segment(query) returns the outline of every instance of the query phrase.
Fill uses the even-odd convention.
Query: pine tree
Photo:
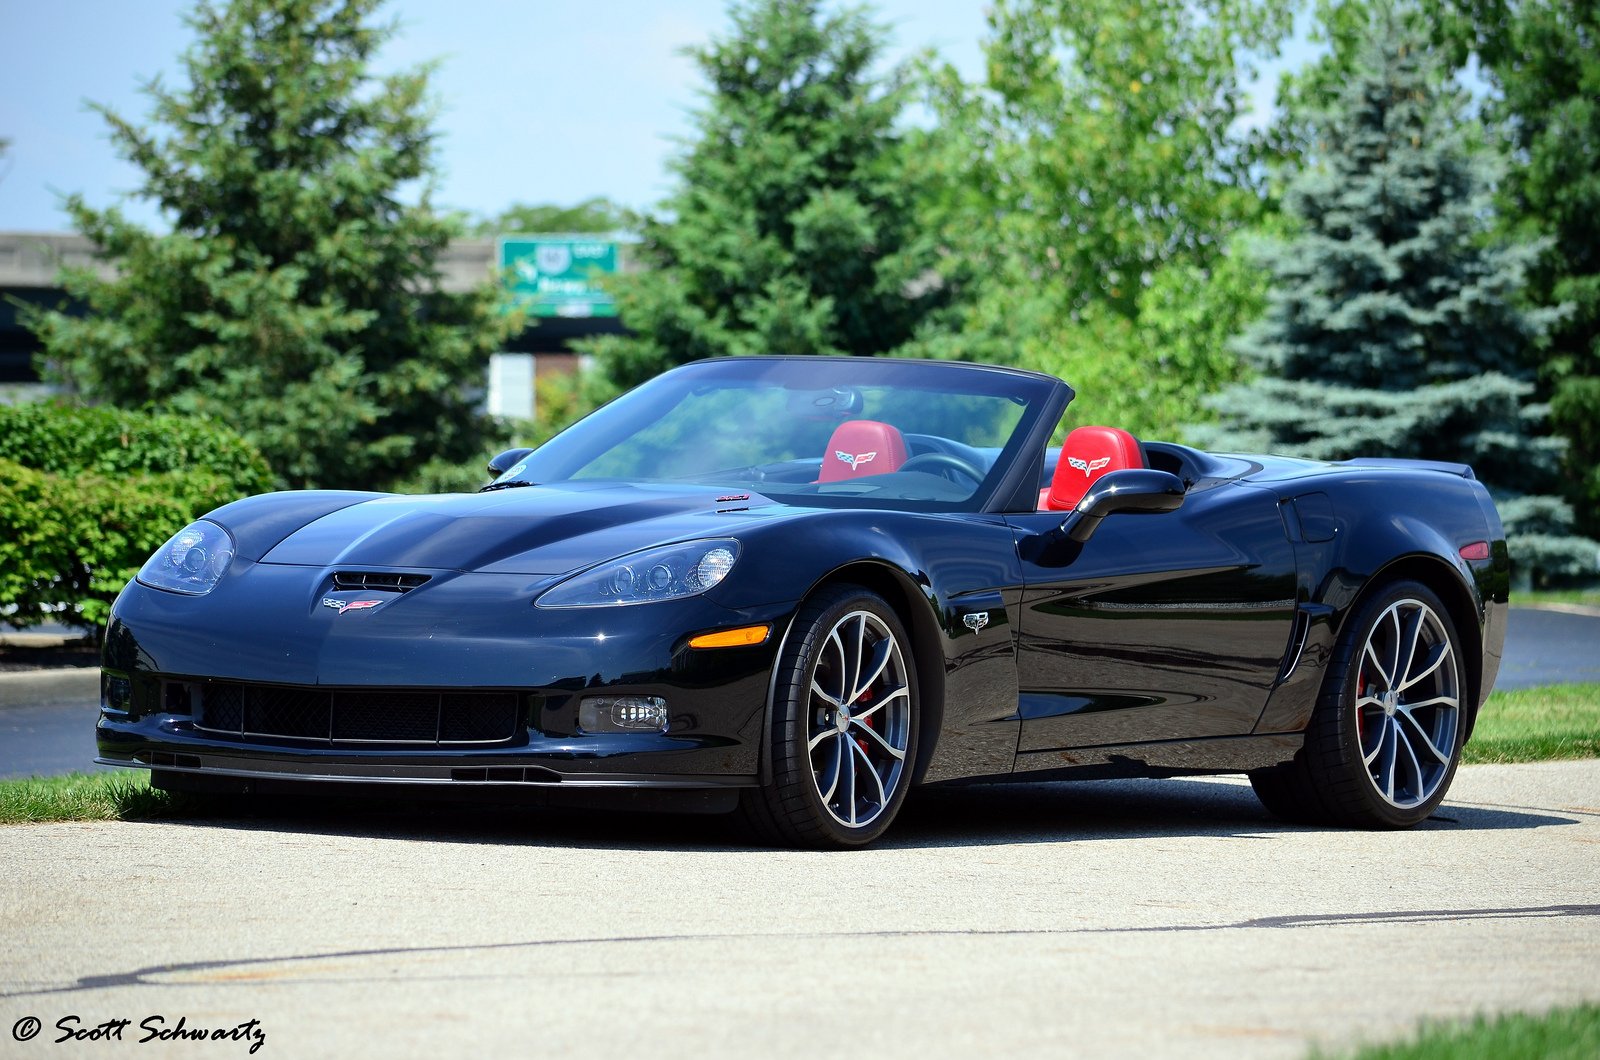
[[[1192,436],[1215,449],[1266,450],[1326,460],[1362,455],[1425,458],[1469,463],[1497,496],[1521,577],[1545,579],[1593,574],[1600,546],[1570,534],[1571,508],[1554,497],[1563,443],[1546,435],[1548,407],[1531,403],[1530,353],[1552,322],[1552,311],[1523,308],[1518,300],[1540,244],[1490,242],[1492,180],[1486,157],[1472,151],[1449,75],[1403,15],[1383,5],[1372,15],[1353,75],[1332,109],[1317,120],[1323,151],[1288,185],[1283,206],[1299,227],[1293,238],[1263,244],[1258,258],[1273,280],[1266,315],[1242,335],[1235,348],[1262,371],[1261,379],[1226,390],[1212,401],[1221,424],[1193,429]]]
[[[482,451],[494,427],[474,409],[483,361],[509,327],[492,284],[464,296],[440,290],[438,260],[457,224],[429,208],[433,151],[426,69],[375,79],[368,63],[393,30],[371,20],[379,0],[202,0],[189,19],[198,39],[182,61],[189,85],[178,91],[152,81],[154,132],[101,107],[119,151],[144,172],[137,196],[154,201],[172,230],[154,233],[130,222],[118,208],[94,209],[77,195],[66,203],[74,223],[117,269],[109,281],[83,269],[64,274],[65,288],[89,310],[83,318],[56,312],[35,314],[29,322],[44,343],[43,370],[91,401],[164,408],[224,420],[256,444],[286,486],[383,486],[403,479],[424,462],[472,460]]]
[[[1501,91],[1486,104],[1493,127],[1510,147],[1512,161],[1502,186],[1505,227],[1552,236],[1548,250],[1530,275],[1530,293],[1535,303],[1564,308],[1542,356],[1542,380],[1551,390],[1552,424],[1570,443],[1565,463],[1573,495],[1580,503],[1580,524],[1590,533],[1600,533],[1600,164],[1600,4],[1575,0],[1434,0],[1447,33],[1476,53],[1490,81]]]
[[[674,167],[680,185],[643,227],[642,271],[621,277],[615,286],[620,316],[635,335],[598,340],[591,347],[612,385],[631,386],[667,368],[701,357],[734,354],[879,354],[898,347],[942,296],[936,284],[918,283],[932,259],[915,230],[903,145],[894,128],[908,98],[900,75],[879,79],[872,70],[881,59],[883,32],[856,9],[824,15],[817,0],[754,0],[731,8],[731,34],[691,53],[709,85],[706,105],[695,117],[696,133]]]

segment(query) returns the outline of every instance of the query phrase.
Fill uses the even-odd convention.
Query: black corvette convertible
[[[637,803],[742,813],[775,842],[859,846],[884,833],[913,785],[1245,772],[1269,810],[1290,819],[1397,828],[1424,820],[1442,800],[1501,661],[1509,564],[1499,519],[1486,491],[1466,466],[1390,459],[1326,464],[1263,456],[1215,455],[1098,426],[1077,426],[1058,451],[1048,444],[1074,392],[1047,375],[983,366],[873,358],[722,358],[675,369],[609,404],[537,449],[503,453],[479,494],[424,496],[315,491],[256,496],[221,507],[172,537],[119,596],[105,639],[98,762],[150,769],[158,788],[200,791],[390,790]]]

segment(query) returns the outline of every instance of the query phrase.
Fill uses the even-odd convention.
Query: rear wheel
[[[903,802],[909,783],[918,732],[918,698],[908,636],[893,610],[881,597],[861,587],[842,585],[828,588],[802,606],[778,664],[769,734],[773,779],[763,787],[746,791],[740,803],[746,817],[765,837],[789,846],[852,847],[869,843],[887,829]]]
[[[1459,638],[1446,609],[1436,595],[1420,583],[1408,581],[1393,584],[1369,598],[1352,617],[1336,648],[1302,749],[1291,763],[1250,774],[1252,784],[1267,809],[1284,818],[1375,828],[1405,828],[1426,819],[1442,801],[1459,762],[1465,730],[1463,708],[1466,693]]]

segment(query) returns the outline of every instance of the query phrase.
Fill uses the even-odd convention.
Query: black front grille
[[[452,744],[505,742],[513,738],[523,721],[519,695],[514,692],[447,692],[407,689],[326,689],[207,681],[202,688],[196,726],[204,730],[243,737],[262,736],[333,744],[346,743]]]
[[[431,576],[426,574],[364,571],[338,571],[333,574],[333,583],[336,590],[345,591],[366,590],[388,592],[405,593],[428,582]]]

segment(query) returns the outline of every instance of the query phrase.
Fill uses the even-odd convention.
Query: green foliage
[[[138,820],[158,818],[198,808],[198,800],[155,790],[150,787],[147,773],[130,771],[112,773],[73,773],[61,776],[0,781],[0,824],[37,823],[63,821]]]
[[[259,453],[230,428],[188,417],[35,404],[0,407],[0,621],[18,627],[53,619],[103,626],[112,601],[145,560],[170,536],[198,515],[242,496],[271,488],[272,475]]]
[[[674,365],[707,356],[768,353],[879,354],[898,347],[942,297],[938,285],[915,283],[932,265],[932,248],[917,237],[904,146],[894,127],[909,97],[898,72],[881,79],[872,73],[882,56],[882,31],[856,9],[824,14],[817,0],[754,0],[731,8],[731,33],[689,53],[708,82],[707,103],[695,116],[696,133],[674,165],[679,187],[643,225],[642,270],[614,281],[619,311],[635,335],[603,338],[591,344],[610,387],[632,386]]]
[[[1367,1046],[1348,1054],[1351,1060],[1589,1060],[1600,1053],[1600,1005],[1587,1004],[1550,1010],[1541,1014],[1517,1013],[1476,1016],[1469,1021],[1424,1023],[1414,1037],[1399,1043]],[[1314,1060],[1323,1060],[1330,1055],[1319,1050],[1312,1053]]]
[[[1473,152],[1460,116],[1461,103],[1436,55],[1404,13],[1380,5],[1367,25],[1360,53],[1334,109],[1318,118],[1319,155],[1288,185],[1283,208],[1300,226],[1291,238],[1260,243],[1256,257],[1273,279],[1266,314],[1235,346],[1264,376],[1231,388],[1211,402],[1223,422],[1191,432],[1203,445],[1238,450],[1262,449],[1323,459],[1360,455],[1432,458],[1470,463],[1502,501],[1556,492],[1562,443],[1544,436],[1548,408],[1528,402],[1534,390],[1524,366],[1555,314],[1518,305],[1528,271],[1542,249],[1538,243],[1491,241],[1491,175],[1481,154]],[[1593,574],[1600,545],[1571,535],[1569,511],[1556,506],[1507,503],[1502,510],[1520,578],[1544,580]]]
[[[44,374],[89,397],[126,406],[151,404],[227,421],[261,448],[285,485],[381,487],[430,457],[457,461],[477,452],[495,428],[475,407],[483,360],[517,321],[498,310],[499,290],[490,283],[467,295],[442,292],[437,259],[458,226],[428,206],[433,147],[424,71],[373,78],[367,64],[393,30],[369,21],[379,0],[201,0],[190,20],[199,40],[182,61],[189,85],[179,92],[153,81],[147,88],[157,132],[103,109],[116,147],[145,174],[137,195],[155,202],[172,225],[168,235],[142,230],[114,208],[97,210],[75,195],[66,201],[73,222],[117,268],[116,278],[104,281],[87,269],[64,271],[62,284],[89,310],[86,317],[34,311],[26,319],[44,344]]]
[[[1499,91],[1486,105],[1486,116],[1512,159],[1500,195],[1507,230],[1550,237],[1549,249],[1530,274],[1529,295],[1539,305],[1565,308],[1541,357],[1543,381],[1551,388],[1552,425],[1569,441],[1566,468],[1585,532],[1600,537],[1600,164],[1600,4],[1564,0],[1432,0],[1445,36],[1464,50],[1476,51],[1484,73]]]
[[[923,216],[945,250],[939,272],[956,305],[924,329],[904,353],[1018,364],[1059,374],[1079,391],[1070,416],[1074,422],[1110,422],[1146,435],[1171,437],[1193,415],[1197,396],[1240,378],[1244,368],[1220,340],[1261,312],[1265,282],[1236,249],[1249,228],[1272,225],[1272,212],[1249,137],[1236,127],[1248,104],[1243,86],[1254,55],[1272,50],[1289,26],[1286,4],[1166,0],[1129,7],[1103,0],[1081,3],[1035,0],[1000,4],[992,9],[986,84],[964,85],[950,66],[928,71],[929,103],[941,120],[916,146],[932,195]]]
[[[504,234],[573,233],[611,233],[630,229],[636,221],[631,212],[603,197],[592,197],[572,206],[515,203],[495,216],[482,219],[473,226],[474,233],[482,237]]]

